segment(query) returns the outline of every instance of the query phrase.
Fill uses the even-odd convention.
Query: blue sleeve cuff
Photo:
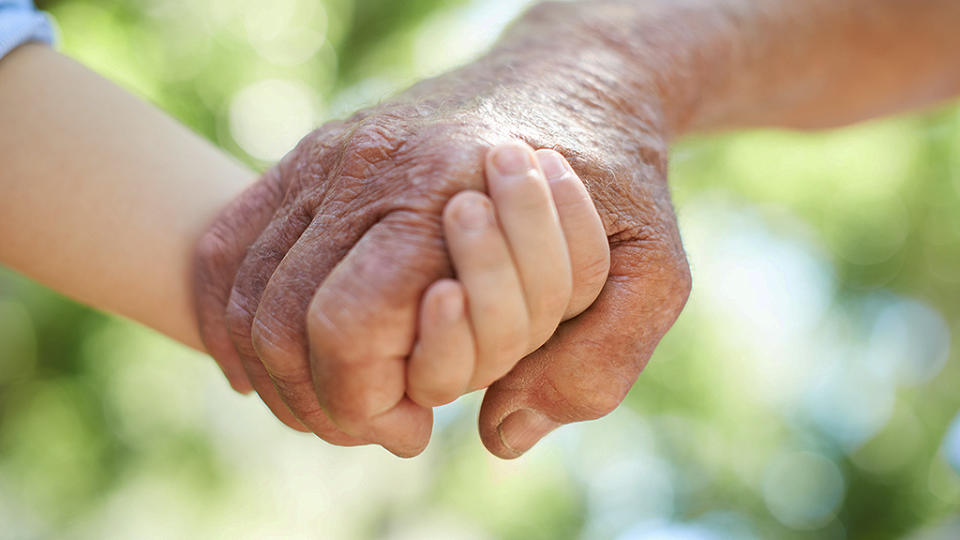
[[[947,435],[944,445],[945,453],[948,461],[955,469],[960,474],[960,415],[958,415]]]
[[[22,0],[0,0],[0,59],[20,45],[30,42],[39,42],[52,44],[54,40],[54,32],[50,19],[44,14],[36,10],[30,1]]]

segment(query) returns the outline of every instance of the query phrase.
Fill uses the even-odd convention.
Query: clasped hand
[[[617,171],[589,167],[592,194],[559,153],[510,142],[478,125],[422,115],[421,109],[389,109],[318,129],[224,212],[199,245],[196,293],[203,342],[239,391],[254,389],[284,423],[338,445],[379,444],[401,457],[419,454],[430,439],[433,406],[489,385],[479,419],[484,444],[499,457],[517,457],[560,424],[603,416],[620,404],[656,343],[679,313],[689,288],[689,277],[663,184],[637,181],[642,170],[616,179]]]

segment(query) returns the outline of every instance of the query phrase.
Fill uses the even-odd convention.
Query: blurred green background
[[[948,463],[960,461],[960,450],[943,443],[960,405],[960,370],[951,338],[960,314],[960,109],[950,106],[931,112],[820,134],[763,132],[685,141],[674,151],[672,184],[696,285],[689,305],[623,406],[607,419],[561,430],[519,462],[502,462],[486,455],[475,432],[477,395],[439,410],[435,439],[425,455],[405,462],[374,448],[340,449],[285,429],[255,399],[232,394],[213,362],[140,327],[80,307],[11,273],[0,271],[0,539],[67,538],[711,539],[716,538],[959,538],[960,477]],[[521,0],[68,0],[38,2],[60,25],[62,50],[162,108],[217,144],[258,168],[280,157],[315,125],[383,98],[408,84],[468,60],[484,49],[529,2]]]

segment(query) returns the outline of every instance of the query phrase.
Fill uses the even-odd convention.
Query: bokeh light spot
[[[230,106],[229,123],[231,135],[240,147],[251,156],[261,160],[271,162],[280,159],[317,125],[319,118],[319,105],[311,90],[301,83],[282,79],[270,79],[255,83],[244,88],[234,96]]]
[[[821,455],[810,452],[783,453],[768,465],[763,486],[763,497],[768,509],[783,524],[794,529],[807,530],[817,529],[824,526],[831,520],[843,499],[845,491],[845,483],[841,471],[832,461]]]

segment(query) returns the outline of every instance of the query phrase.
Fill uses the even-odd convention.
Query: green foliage
[[[355,82],[359,66],[363,66],[367,57],[374,53],[379,45],[415,29],[416,25],[421,23],[440,9],[447,9],[465,4],[467,0],[408,0],[401,2],[393,0],[354,0],[353,4],[353,17],[341,45],[340,78],[348,82]],[[409,59],[400,57],[400,62]]]

